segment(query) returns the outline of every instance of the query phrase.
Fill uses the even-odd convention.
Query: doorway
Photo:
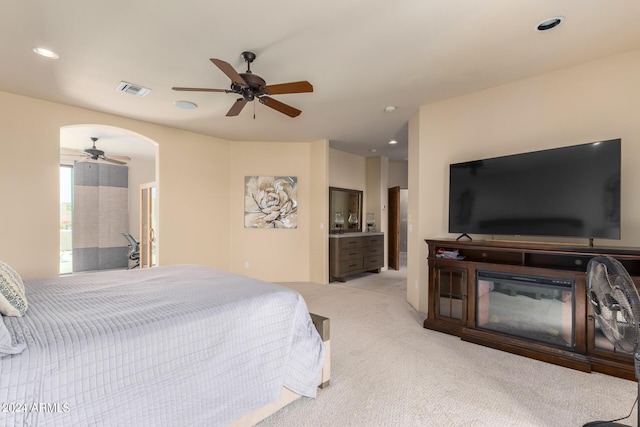
[[[388,267],[392,269],[399,270],[402,266],[406,266],[407,252],[407,229],[408,195],[408,190],[397,186],[388,189],[388,202],[389,208],[388,223]]]
[[[155,232],[157,225],[157,190],[155,182],[140,184],[140,241],[140,268],[152,267],[157,264],[157,250]]]

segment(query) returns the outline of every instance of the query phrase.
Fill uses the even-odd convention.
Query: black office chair
[[[127,240],[129,249],[128,250],[128,258],[133,261],[134,261],[134,265],[127,268],[132,269],[140,267],[140,248],[139,241],[134,238],[131,234],[127,233],[122,233]]]

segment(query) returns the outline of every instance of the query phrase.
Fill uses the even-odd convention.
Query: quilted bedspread
[[[283,386],[299,394],[314,397],[324,355],[323,344],[311,321],[305,302],[299,294],[281,286],[202,266],[182,265],[139,270],[104,272],[25,281],[30,309],[23,318],[2,317],[15,342],[24,342],[28,345],[22,354],[0,357],[0,426],[220,426],[277,399]]]

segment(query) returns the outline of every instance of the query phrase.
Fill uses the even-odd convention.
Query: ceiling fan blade
[[[82,150],[71,149],[67,148],[62,148],[61,146],[60,150],[60,154],[61,156],[74,157],[86,157],[86,153]]]
[[[110,158],[104,157],[104,156],[100,159],[106,162],[108,162],[119,165],[126,165],[126,163],[122,161],[117,160]]]
[[[230,92],[229,90],[223,89],[202,88],[179,87],[172,87],[172,90],[177,91],[189,91],[210,92]]]
[[[210,61],[213,63],[235,83],[239,84],[243,86],[248,86],[246,82],[240,75],[228,62],[210,57]]]
[[[313,92],[313,88],[312,84],[307,81],[297,81],[299,82],[283,83],[284,84],[267,85],[265,89],[272,95],[281,94],[300,93]]]
[[[295,108],[274,99],[267,96],[259,97],[260,102],[265,105],[273,109],[291,117],[297,117],[302,111]]]
[[[109,159],[116,160],[126,161],[130,161],[132,159],[128,156],[120,155],[113,155],[115,156],[110,156]]]
[[[226,115],[226,116],[230,117],[232,116],[236,116],[240,113],[247,103],[247,101],[241,98],[234,103]]]

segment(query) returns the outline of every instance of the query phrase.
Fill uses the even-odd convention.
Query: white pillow
[[[23,316],[28,308],[28,303],[26,298],[24,285],[22,280],[16,271],[4,262],[0,261],[0,314],[7,316]]]
[[[0,315],[0,358],[9,355],[17,354],[22,352],[26,347],[26,343],[20,343],[13,346],[11,336],[4,322],[4,319]]]

